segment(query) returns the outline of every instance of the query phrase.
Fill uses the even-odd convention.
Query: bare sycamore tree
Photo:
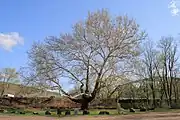
[[[145,47],[143,55],[143,60],[142,60],[144,64],[146,69],[145,68],[146,72],[146,77],[147,89],[149,85],[151,90],[153,101],[153,107],[156,107],[156,92],[155,88],[156,89],[155,87],[157,82],[156,72],[156,68],[155,65],[157,52],[156,51],[153,46],[153,42],[152,41],[148,41],[145,45]],[[147,92],[148,94],[148,91]]]
[[[0,70],[0,78],[1,86],[0,84],[1,88],[0,87],[1,91],[0,96],[3,96],[6,90],[7,91],[9,88],[9,84],[12,83],[18,83],[19,81],[18,76],[18,72],[17,74],[16,69],[12,68],[4,68]]]
[[[173,87],[173,84],[176,80],[177,72],[178,68],[177,63],[178,58],[177,55],[177,44],[175,42],[174,38],[170,37],[163,37],[160,41],[159,46],[158,46],[160,50],[159,60],[160,61],[156,63],[157,72],[159,77],[161,81],[163,93],[164,93],[167,100],[169,107],[172,103]]]
[[[65,95],[69,97],[73,101],[82,104],[82,109],[88,109],[88,103],[92,101],[95,97],[97,93],[99,93],[102,86],[103,80],[107,80],[113,76],[118,76],[118,66],[125,60],[138,55],[139,43],[146,37],[144,33],[140,31],[139,26],[133,19],[130,19],[126,16],[118,16],[112,19],[107,10],[103,10],[95,12],[89,13],[87,19],[83,21],[76,23],[73,28],[72,33],[68,34],[63,34],[59,37],[52,36],[47,38],[44,43],[34,44],[29,52],[30,66],[35,74],[36,75],[32,74],[37,83],[45,84],[52,87],[56,87]],[[82,96],[80,97],[74,97],[70,95],[62,88],[61,81],[62,78],[67,78],[76,84],[80,84],[79,88]]]
[[[132,66],[132,74],[134,74],[138,80],[140,85],[139,89],[137,90],[141,91],[139,95],[142,97],[147,99],[147,103],[151,97],[153,101],[153,107],[156,107],[156,88],[155,88],[157,83],[156,70],[155,63],[156,61],[157,51],[154,47],[153,42],[150,40],[147,41],[146,40],[142,47],[142,52],[141,56],[139,56],[132,61],[130,65]],[[147,104],[149,104],[148,102]]]
[[[143,96],[145,95],[147,99],[148,100],[152,95],[153,101],[153,106],[157,108],[156,98],[160,98],[162,103],[165,97],[169,106],[172,104],[172,99],[176,98],[175,99],[177,102],[178,96],[178,92],[179,86],[178,88],[179,80],[178,76],[179,68],[177,53],[177,45],[173,37],[163,37],[159,42],[158,47],[153,47],[157,45],[153,45],[152,41],[147,41],[144,46],[144,49],[141,56],[138,57],[131,62],[132,74],[134,74],[139,80],[141,84],[141,88],[139,90],[143,89],[144,93]]]
[[[135,79],[134,82],[138,84],[139,84],[138,91],[135,92],[139,95],[135,96],[138,98],[146,98],[148,102],[150,96],[149,91],[150,93],[149,88],[148,81],[149,81],[148,77],[148,73],[146,72],[148,72],[147,67],[144,61],[144,55],[145,51],[144,53],[145,50],[143,50],[142,52],[141,50],[142,55],[137,57],[130,62],[129,65],[130,67],[128,68],[131,68],[131,71],[130,71],[132,75]]]

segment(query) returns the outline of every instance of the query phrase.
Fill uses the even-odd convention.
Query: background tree
[[[27,96],[31,95],[36,96],[39,94],[44,94],[49,91],[46,90],[52,90],[53,88],[42,83],[39,83],[36,79],[36,77],[34,73],[34,70],[31,69],[30,71],[30,68],[22,67],[21,69],[20,67],[19,74],[21,81],[22,79],[20,86],[19,86],[20,88],[18,92],[16,93],[17,97],[18,95],[23,96],[21,95],[26,96]]]
[[[177,101],[178,87],[178,82],[179,78],[178,77],[179,67],[177,53],[177,45],[174,38],[170,37],[162,37],[157,46],[153,45],[152,41],[147,41],[144,45],[143,51],[141,56],[134,60],[132,63],[133,74],[137,76],[139,78],[138,79],[142,80],[141,88],[144,89],[144,94],[145,92],[147,100],[150,98],[154,99],[153,100],[153,106],[156,107],[156,98],[160,98],[162,103],[163,100],[167,100],[168,105],[171,106],[172,100],[174,97],[176,102]]]
[[[47,38],[44,43],[34,44],[28,54],[31,61],[30,66],[33,70],[35,74],[32,74],[36,80],[36,83],[40,83],[46,85],[56,87],[71,100],[82,104],[82,109],[88,109],[88,103],[94,99],[96,95],[101,89],[103,81],[114,76],[117,76],[119,72],[118,68],[122,63],[125,60],[138,55],[138,51],[140,42],[145,38],[144,32],[140,31],[139,26],[133,19],[129,19],[127,16],[123,16],[111,17],[107,10],[102,10],[95,12],[89,12],[87,19],[85,21],[81,21],[75,24],[71,34],[63,34],[59,37],[52,36]],[[70,95],[62,88],[61,81],[62,78],[67,78],[72,81],[76,84],[80,84],[80,89],[82,97],[77,98]]]
[[[157,78],[156,75],[156,71],[155,67],[156,57],[157,53],[153,46],[153,45],[152,41],[147,41],[149,42],[146,42],[144,51],[143,56],[143,62],[146,68],[146,71],[147,75],[145,79],[146,79],[146,81],[147,87],[146,85],[147,91],[149,87],[148,87],[149,85],[151,90],[153,101],[153,106],[155,109],[156,105],[156,89],[155,87]],[[148,94],[148,91],[147,92]]]
[[[177,63],[178,58],[177,55],[177,45],[173,37],[162,37],[162,39],[160,41],[158,46],[160,50],[159,59],[158,59],[159,61],[156,68],[157,68],[157,72],[161,81],[162,87],[163,90],[167,100],[169,106],[171,106],[172,102],[173,88],[173,84],[176,80],[177,72],[178,68]]]
[[[100,98],[103,99],[108,99],[113,98],[120,97],[120,95],[123,91],[123,89],[126,83],[130,82],[128,78],[126,76],[122,75],[117,75],[119,76],[112,76],[112,77],[102,81],[101,86],[102,84],[101,88],[101,92],[99,94]]]
[[[18,72],[17,74],[16,69],[12,68],[4,68],[0,70],[0,79],[1,85],[0,89],[1,91],[0,95],[3,96],[6,90],[7,91],[9,89],[9,85],[13,83],[19,83],[20,82],[18,78]]]

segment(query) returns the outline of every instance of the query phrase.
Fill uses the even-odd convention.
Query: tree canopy
[[[103,81],[107,80],[114,76],[118,76],[122,71],[121,66],[123,61],[131,58],[139,54],[139,45],[142,40],[146,38],[145,32],[140,30],[139,26],[134,19],[131,19],[126,16],[120,16],[112,17],[107,10],[103,9],[95,12],[89,12],[86,20],[78,22],[73,26],[71,33],[62,33],[59,37],[51,36],[47,37],[45,41],[41,43],[35,43],[32,47],[28,54],[30,61],[29,65],[32,71],[29,77],[33,76],[33,79],[39,84],[58,88],[62,93],[66,95],[72,100],[84,104],[87,108],[87,104],[94,99],[96,95],[100,90],[103,86]],[[71,80],[75,84],[79,84],[79,89],[81,93],[84,93],[82,99],[76,99],[69,95],[67,91],[64,90],[61,84],[61,80],[64,78]]]

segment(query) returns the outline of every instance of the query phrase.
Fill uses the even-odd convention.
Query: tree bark
[[[94,98],[95,97],[90,97],[83,95],[83,97],[79,99],[68,97],[71,101],[81,104],[81,110],[88,110],[89,104]]]
[[[156,102],[155,91],[153,89],[153,107],[156,108],[157,107]]]
[[[82,99],[81,106],[81,110],[88,110],[89,102],[88,100],[84,99],[83,101]]]

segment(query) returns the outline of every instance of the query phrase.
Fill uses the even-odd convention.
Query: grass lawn
[[[0,115],[21,116],[47,116],[49,115],[45,115],[45,110],[31,109],[19,110],[21,109],[10,109],[8,110],[4,113],[0,113]],[[152,112],[180,112],[180,109],[168,109],[162,108],[158,108],[152,111],[140,112],[140,111],[136,109],[136,112],[134,113],[130,113],[129,110],[125,110],[126,114],[138,114]],[[109,115],[118,115],[118,113],[116,109],[102,109],[100,110],[96,109],[92,109],[88,111],[91,113],[87,116],[96,116],[98,115],[100,111],[107,111],[111,114]],[[54,117],[58,117],[57,113],[56,115],[56,111],[55,109],[53,110],[49,110],[51,111],[51,115],[48,116]],[[79,111],[78,113],[78,117],[80,115],[82,115],[82,111]],[[69,116],[74,116],[74,111],[71,111],[71,115]],[[37,112],[40,114],[36,115],[33,115],[33,112]],[[59,117],[61,117],[65,116],[65,112],[62,112],[62,115]],[[25,111],[25,114],[20,114],[21,111]],[[11,113],[12,111],[16,111],[16,113]]]
[[[30,109],[23,109],[25,110],[19,109],[7,109],[6,112],[2,113],[0,113],[0,115],[11,115],[26,116],[34,116],[33,113],[33,112],[37,112],[39,113],[38,116],[45,116],[45,112],[46,110]],[[95,109],[93,109],[89,110],[90,114],[88,115],[98,115],[100,111],[107,111],[111,114],[109,115],[118,115],[117,110],[115,109],[111,110],[113,109],[103,109],[99,110]],[[58,117],[58,116],[55,109],[52,109],[50,110],[51,114],[50,116],[57,117]],[[83,113],[83,111],[80,111],[79,110],[78,115],[82,115]],[[71,111],[71,115],[69,116],[74,116],[74,111]],[[65,116],[65,111],[63,111],[61,116]],[[20,112],[21,112],[23,111],[26,113],[24,114],[20,114]],[[16,113],[11,113],[14,111]]]

